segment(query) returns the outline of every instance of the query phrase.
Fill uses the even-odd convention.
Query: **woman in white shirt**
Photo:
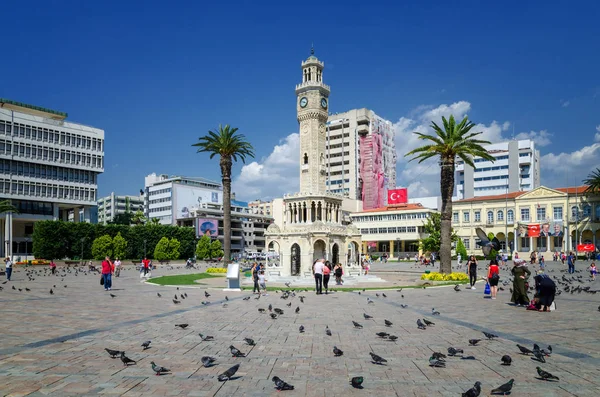
[[[120,273],[121,261],[117,257],[115,261],[114,263],[115,269],[115,277],[119,277]]]

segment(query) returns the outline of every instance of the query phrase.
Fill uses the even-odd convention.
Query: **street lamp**
[[[83,266],[84,262],[83,255],[84,257],[84,242],[86,239],[86,237],[82,237],[84,238],[81,238],[81,258],[80,256],[81,265],[79,266]]]

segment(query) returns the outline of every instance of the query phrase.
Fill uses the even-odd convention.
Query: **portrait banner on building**
[[[400,189],[396,189],[388,190],[388,205],[395,204],[404,204],[408,202],[408,195],[407,188],[398,188]]]
[[[525,224],[521,223],[518,225],[517,232],[517,236],[520,237],[540,237],[541,233],[542,226],[539,224]],[[549,225],[545,228],[549,229]]]
[[[202,218],[196,218],[196,233],[198,237],[204,236],[204,235],[208,236],[212,238],[218,238],[218,219]]]
[[[564,234],[564,227],[563,222],[564,221],[560,220],[558,221],[554,221],[551,226],[550,232],[551,234],[550,235],[554,237],[562,237]]]

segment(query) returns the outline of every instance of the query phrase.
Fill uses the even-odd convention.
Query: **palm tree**
[[[439,156],[441,169],[440,186],[442,201],[440,247],[440,273],[451,273],[452,269],[451,262],[451,246],[452,196],[454,188],[454,178],[456,157],[462,159],[464,163],[474,168],[473,157],[479,157],[493,162],[494,158],[481,146],[490,142],[474,138],[483,132],[470,132],[475,125],[473,122],[469,121],[467,116],[457,125],[452,114],[449,119],[442,117],[443,129],[432,121],[430,125],[436,135],[431,135],[415,132],[419,139],[432,142],[409,152],[404,156],[413,156],[410,161],[418,159],[420,163],[430,158]]]
[[[7,213],[7,212],[18,213],[18,211],[16,207],[11,204],[10,200],[4,200],[0,201],[0,214]]]
[[[220,124],[218,130],[210,130],[207,135],[199,138],[199,142],[192,145],[198,148],[197,152],[209,152],[211,160],[216,155],[220,155],[220,165],[223,188],[223,222],[224,244],[224,263],[230,260],[231,242],[231,172],[233,161],[237,162],[238,158],[245,164],[246,156],[254,158],[254,149],[243,134],[235,134],[239,130],[226,124],[223,128]]]
[[[597,170],[591,172],[583,182],[586,186],[587,184],[586,192],[591,193],[599,193],[600,191],[600,168],[595,169]]]

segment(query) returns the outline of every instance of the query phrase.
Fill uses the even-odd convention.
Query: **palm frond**
[[[588,193],[599,193],[600,191],[600,168],[597,168],[597,169],[591,172],[583,182],[587,186],[586,191]]]

